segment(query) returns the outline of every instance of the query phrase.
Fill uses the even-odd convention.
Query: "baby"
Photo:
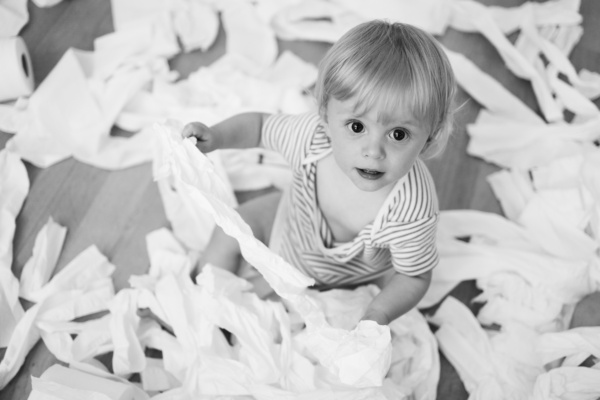
[[[279,151],[287,160],[293,169],[293,183],[283,194],[276,192],[242,203],[238,212],[250,226],[256,237],[293,265],[316,280],[316,289],[350,288],[369,283],[377,283],[381,290],[369,305],[363,317],[386,325],[418,304],[430,284],[432,270],[438,262],[436,246],[436,229],[439,212],[434,182],[422,158],[438,153],[446,144],[452,125],[452,105],[455,89],[455,79],[447,57],[433,37],[413,26],[376,20],[359,25],[349,31],[330,49],[321,62],[315,92],[319,112],[297,115],[246,113],[237,115],[211,127],[195,121],[184,127],[183,137],[195,136],[199,150],[205,153],[216,149],[262,147]],[[237,273],[241,260],[240,248],[235,240],[216,228],[204,255],[204,261]]]

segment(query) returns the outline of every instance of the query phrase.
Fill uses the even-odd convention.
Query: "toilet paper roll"
[[[2,72],[0,74],[0,102],[15,99],[21,96],[26,96],[32,94],[34,87],[34,80],[32,67],[30,57],[25,43],[21,37],[18,36],[9,38],[0,38],[0,64]]]

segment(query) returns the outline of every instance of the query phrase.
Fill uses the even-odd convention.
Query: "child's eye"
[[[361,122],[355,121],[348,123],[348,125],[347,125],[352,132],[357,133],[362,133],[364,130],[364,126]]]
[[[400,128],[396,128],[389,132],[389,134],[390,138],[396,141],[402,141],[406,139],[409,135],[409,133],[404,129]]]

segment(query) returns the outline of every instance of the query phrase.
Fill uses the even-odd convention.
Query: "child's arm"
[[[362,320],[372,320],[381,325],[386,325],[405,313],[417,305],[424,295],[430,284],[432,272],[430,271],[417,276],[410,276],[395,272],[378,295],[372,300]]]
[[[258,147],[260,143],[263,124],[269,114],[261,113],[243,113],[234,116],[212,126],[208,127],[200,122],[193,122],[186,125],[182,132],[183,137],[187,137],[194,136],[197,140],[197,146],[200,151],[207,153],[217,149],[236,148],[247,148]]]

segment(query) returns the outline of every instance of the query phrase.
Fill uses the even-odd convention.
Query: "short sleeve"
[[[422,160],[418,160],[408,173],[398,184],[390,199],[384,208],[385,212],[381,214],[381,222],[374,225],[373,242],[376,246],[389,248],[391,253],[392,265],[397,272],[412,276],[420,275],[434,268],[439,262],[436,237],[439,212],[436,190],[432,177]]]
[[[388,234],[394,237],[389,242],[390,250],[392,258],[392,265],[397,272],[412,276],[420,275],[434,268],[439,263],[439,257],[436,244],[436,234],[439,215],[437,213],[429,217],[403,224],[398,224],[389,230]]]
[[[320,119],[316,113],[306,113],[297,115],[281,114],[274,114],[268,117],[263,126],[261,137],[261,144],[264,148],[273,150],[279,152],[288,162],[294,169],[298,168],[310,149],[312,139],[320,123]]]

